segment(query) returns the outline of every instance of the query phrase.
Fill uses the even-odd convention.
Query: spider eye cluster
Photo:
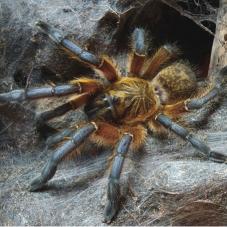
[[[140,117],[146,115],[150,113],[155,109],[157,102],[150,83],[147,81],[139,78],[133,77],[128,78],[126,77],[115,83],[108,91],[109,96],[113,99],[115,103],[114,106],[116,113],[117,116],[123,118],[133,118]]]

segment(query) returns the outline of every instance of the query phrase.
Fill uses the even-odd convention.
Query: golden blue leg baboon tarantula
[[[108,181],[107,201],[104,213],[104,219],[108,224],[116,214],[119,208],[120,188],[119,182],[124,160],[129,150],[137,151],[145,142],[148,129],[157,134],[162,134],[168,128],[183,139],[190,142],[196,150],[215,162],[227,163],[227,156],[213,151],[203,142],[183,127],[174,122],[189,111],[198,109],[218,95],[223,81],[223,77],[227,72],[225,68],[219,72],[215,80],[211,81],[206,91],[200,92],[194,72],[188,65],[181,61],[177,61],[178,53],[175,47],[168,45],[161,46],[150,58],[146,53],[146,46],[145,31],[139,28],[135,29],[132,35],[132,50],[128,58],[128,64],[127,75],[121,75],[110,57],[98,57],[88,52],[69,40],[58,30],[43,22],[37,22],[38,27],[56,43],[94,70],[99,77],[94,79],[86,77],[73,80],[68,84],[52,87],[32,88],[25,90],[14,90],[7,93],[0,94],[0,102],[21,101],[50,97],[65,96],[75,94],[66,103],[52,110],[40,114],[38,118],[39,123],[45,122],[55,117],[59,116],[84,105],[84,110],[88,117],[90,123],[80,123],[78,129],[65,131],[56,141],[65,140],[65,136],[70,134],[64,143],[56,149],[38,177],[33,180],[30,186],[31,191],[40,190],[54,175],[58,165],[64,158],[77,152],[79,147],[88,139],[103,147],[116,148]]]

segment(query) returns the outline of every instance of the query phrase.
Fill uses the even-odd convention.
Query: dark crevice
[[[13,76],[15,83],[20,87],[25,87],[26,83],[26,77],[21,69],[20,69],[18,70],[17,70]]]
[[[174,9],[158,1],[152,0],[154,1],[149,1],[142,6],[136,8],[127,14],[122,14],[120,19],[115,14],[108,12],[100,21],[97,28],[97,32],[101,28],[102,31],[108,30],[108,35],[111,31],[113,35],[112,40],[112,45],[106,48],[106,52],[116,55],[120,52],[128,51],[130,47],[130,38],[131,34],[136,27],[141,27],[147,30],[150,36],[148,49],[150,54],[161,45],[168,43],[176,44],[182,50],[182,58],[188,60],[192,66],[196,67],[200,73],[200,76],[204,77],[207,75],[213,40],[213,36],[199,26],[191,20],[181,15]],[[103,40],[102,36],[102,32],[96,33],[96,46],[98,48]],[[215,30],[215,24],[209,21],[205,21],[202,23],[214,32]],[[188,10],[190,4],[186,4]]]

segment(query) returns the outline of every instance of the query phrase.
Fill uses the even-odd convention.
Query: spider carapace
[[[112,161],[112,166],[108,180],[107,199],[104,215],[104,221],[109,223],[119,210],[120,198],[120,177],[126,155],[129,150],[136,151],[144,144],[149,131],[157,135],[162,134],[167,129],[191,143],[194,148],[212,161],[227,162],[227,156],[211,150],[207,145],[186,129],[175,122],[185,113],[201,108],[212,99],[219,95],[224,77],[227,73],[226,67],[216,74],[215,79],[210,79],[209,84],[206,89],[201,92],[197,82],[195,74],[189,65],[181,60],[177,60],[180,51],[172,45],[163,45],[151,56],[147,56],[146,32],[140,28],[136,28],[132,34],[131,51],[128,55],[127,75],[121,75],[116,65],[110,57],[98,57],[81,48],[76,44],[65,38],[62,32],[41,21],[36,25],[56,43],[93,69],[98,77],[93,79],[89,77],[83,77],[73,80],[68,84],[51,87],[34,88],[15,90],[0,95],[0,102],[22,101],[40,98],[73,95],[66,103],[56,108],[37,115],[37,122],[39,126],[51,119],[83,106],[88,118],[89,123],[81,123],[77,126],[58,133],[48,141],[49,145],[61,144],[56,149],[38,177],[33,180],[30,186],[31,191],[39,190],[54,176],[58,165],[65,157],[77,152],[87,139],[103,147],[115,148],[115,156]]]
[[[85,113],[90,117],[98,118],[102,119],[103,118],[107,121],[109,121],[117,124],[121,123],[134,125],[140,122],[144,122],[153,115],[158,106],[158,100],[154,93],[151,83],[142,79],[134,77],[129,78],[125,77],[114,83],[102,94],[93,100],[85,106]]]

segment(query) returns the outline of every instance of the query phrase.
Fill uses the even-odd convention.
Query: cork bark
[[[220,6],[218,10],[218,13],[216,25],[216,31],[214,40],[213,45],[211,58],[210,62],[209,73],[210,76],[214,73],[218,71],[223,67],[227,65],[227,0],[220,0]]]

